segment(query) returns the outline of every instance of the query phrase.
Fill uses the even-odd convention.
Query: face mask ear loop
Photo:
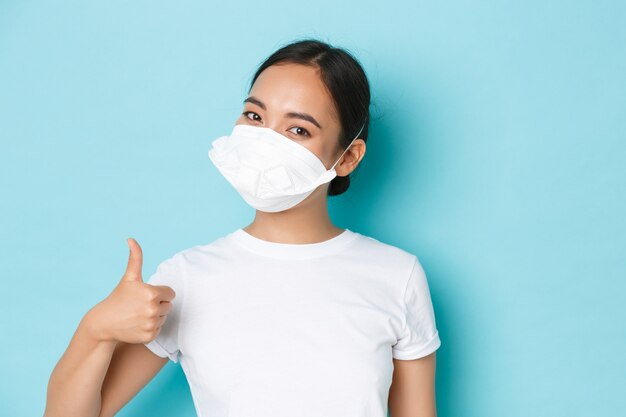
[[[364,122],[362,127],[361,125],[361,129],[352,140],[348,146],[341,154],[337,160],[335,162],[332,167],[330,167],[329,171],[332,171],[343,156],[350,148],[354,142],[356,140],[360,137],[359,136],[365,127],[365,123]]]

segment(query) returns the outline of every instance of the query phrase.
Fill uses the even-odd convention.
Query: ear
[[[338,176],[346,176],[353,172],[356,168],[365,155],[366,149],[366,144],[364,140],[358,137],[352,144],[350,148],[346,151],[342,158],[335,167],[335,170]]]

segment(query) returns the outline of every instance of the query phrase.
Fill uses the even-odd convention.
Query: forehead
[[[333,99],[323,82],[318,68],[299,64],[288,63],[274,64],[267,68],[259,75],[251,89],[250,94],[260,99],[267,107],[268,112],[286,113],[291,111],[309,113],[319,120],[323,127],[338,123],[338,119]]]

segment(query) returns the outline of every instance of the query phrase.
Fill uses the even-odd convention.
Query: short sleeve
[[[404,292],[404,308],[403,325],[396,344],[392,345],[392,358],[407,360],[420,358],[428,355],[438,349],[441,343],[436,325],[435,316],[426,275],[416,256]]]
[[[164,261],[159,264],[154,274],[145,283],[152,285],[165,285],[171,287],[177,295],[172,301],[172,307],[168,313],[159,333],[155,339],[150,342],[143,344],[149,349],[158,356],[169,359],[177,364],[180,355],[179,340],[179,330],[181,325],[182,315],[182,309],[184,301],[185,291],[182,270],[177,262],[180,262],[179,256],[175,256]]]

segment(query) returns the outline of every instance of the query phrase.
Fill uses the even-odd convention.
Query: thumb
[[[127,241],[130,251],[128,262],[127,266],[126,271],[122,279],[128,281],[142,281],[142,264],[143,260],[142,251],[140,245],[132,238],[128,238]]]

